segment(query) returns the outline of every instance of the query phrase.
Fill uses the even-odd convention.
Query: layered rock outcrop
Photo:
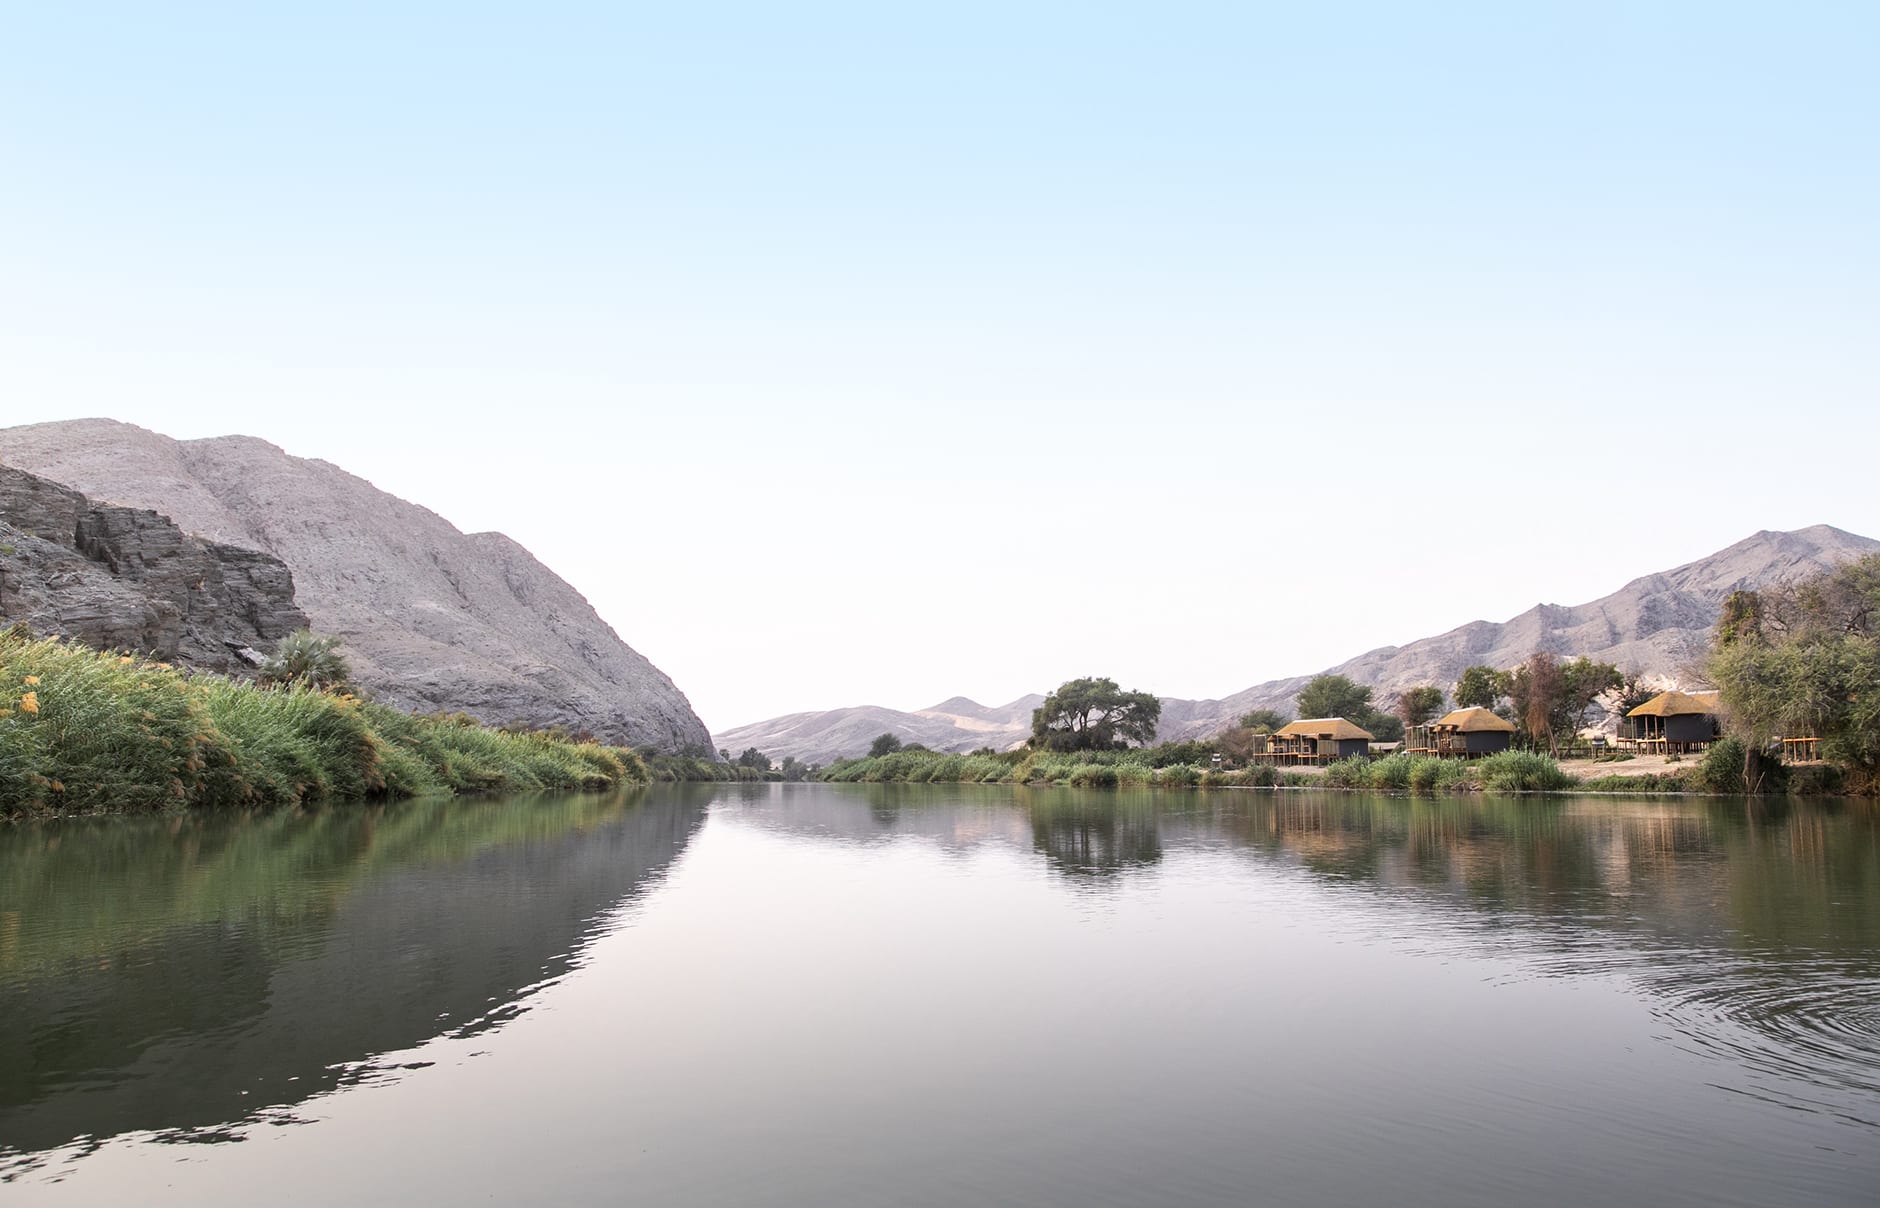
[[[68,637],[99,648],[135,651],[213,671],[245,672],[285,634],[309,621],[295,602],[293,576],[281,560],[260,552],[193,537],[157,511],[97,503],[77,491],[7,465],[0,465],[0,623],[24,622],[35,634]]]
[[[360,686],[381,700],[416,712],[463,711],[491,724],[560,725],[618,743],[663,749],[708,748],[709,734],[673,681],[621,640],[580,594],[511,539],[496,533],[465,534],[437,515],[324,461],[297,458],[264,441],[243,435],[184,441],[111,420],[77,420],[0,430],[0,459],[97,498],[158,511],[205,539],[272,554],[292,570],[298,601],[316,630],[339,637]]]

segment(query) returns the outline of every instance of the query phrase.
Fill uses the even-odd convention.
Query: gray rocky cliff
[[[293,576],[284,563],[266,554],[190,536],[169,518],[152,510],[97,503],[79,492],[11,466],[0,464],[0,622],[24,622],[35,634],[71,638],[99,648],[133,651],[211,671],[238,673],[250,670],[256,653],[270,651],[281,636],[309,622],[295,602]]]
[[[360,685],[378,698],[412,711],[463,711],[492,724],[561,725],[618,743],[672,750],[709,747],[709,734],[673,681],[621,640],[580,594],[513,541],[497,533],[465,534],[434,513],[392,495],[327,462],[293,457],[265,441],[243,436],[181,441],[114,420],[79,420],[0,430],[0,459],[102,499],[160,511],[209,540],[266,552],[291,568],[299,599],[315,630],[340,637]]]

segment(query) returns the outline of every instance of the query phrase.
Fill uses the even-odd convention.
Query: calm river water
[[[1784,806],[1579,798],[1421,801],[1295,793],[1144,794],[909,786],[675,786],[619,795],[438,802],[289,814],[69,821],[0,828],[0,1198],[11,1203],[609,1203],[707,1205],[1872,1204],[1880,1201],[1880,812],[1868,805]]]

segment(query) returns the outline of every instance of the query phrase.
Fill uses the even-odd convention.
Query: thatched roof
[[[1652,716],[1663,717],[1682,715],[1715,715],[1721,711],[1720,694],[1716,692],[1685,693],[1677,691],[1666,691],[1629,711],[1628,717]]]
[[[1447,729],[1462,733],[1487,732],[1499,732],[1512,733],[1516,731],[1516,725],[1485,708],[1479,707],[1470,707],[1452,711],[1433,724],[1435,729]]]
[[[1373,735],[1344,718],[1326,718],[1322,719],[1303,719],[1294,721],[1274,732],[1273,737],[1305,737],[1318,738],[1375,740]]]

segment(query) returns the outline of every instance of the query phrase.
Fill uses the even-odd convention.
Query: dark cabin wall
[[[1716,737],[1716,728],[1714,716],[1706,714],[1684,714],[1665,718],[1665,738],[1671,742],[1688,743],[1707,743]]]

